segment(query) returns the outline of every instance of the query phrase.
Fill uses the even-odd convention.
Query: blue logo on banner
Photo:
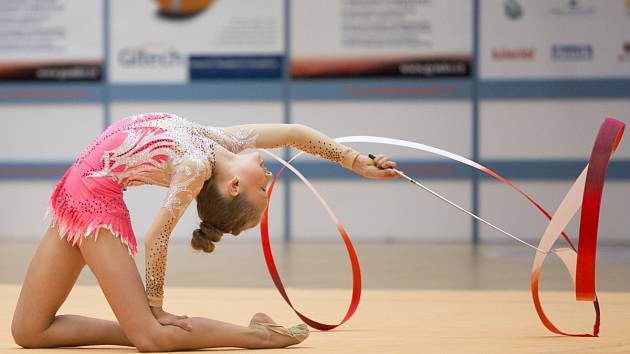
[[[591,60],[593,57],[593,49],[591,45],[553,45],[551,51],[552,58],[556,60],[580,61]]]
[[[282,77],[282,68],[283,60],[282,56],[189,56],[189,73],[191,81],[197,80],[220,79],[278,79]]]

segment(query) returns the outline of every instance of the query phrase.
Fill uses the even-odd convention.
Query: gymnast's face
[[[261,157],[257,151],[253,153],[238,155],[238,159],[235,163],[234,167],[234,171],[237,178],[233,180],[230,189],[230,193],[234,196],[240,193],[245,193],[249,201],[262,212],[266,207],[268,201],[267,192],[267,187],[272,176],[271,172],[267,170]]]

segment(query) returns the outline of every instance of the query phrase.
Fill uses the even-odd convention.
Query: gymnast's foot
[[[271,347],[277,348],[281,348],[300,343],[309,336],[309,329],[304,323],[287,328],[279,325],[267,315],[263,313],[256,313],[250,321],[249,327],[263,331],[269,335],[268,340]]]

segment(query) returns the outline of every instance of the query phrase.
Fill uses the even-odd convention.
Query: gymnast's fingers
[[[390,169],[380,169],[375,172],[375,177],[378,178],[396,178],[400,176],[394,171],[395,170]]]
[[[174,321],[169,321],[165,324],[177,326],[185,330],[190,331],[192,330],[192,326],[188,323],[186,321],[180,320],[172,320]]]
[[[384,162],[383,164],[383,168],[396,168],[397,166],[396,162],[388,160],[389,161]]]
[[[375,160],[376,165],[380,168],[383,168],[383,163],[387,161],[388,159],[389,158],[385,155],[377,155],[376,159]]]

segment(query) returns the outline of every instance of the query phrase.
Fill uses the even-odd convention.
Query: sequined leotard
[[[146,289],[149,305],[162,306],[164,280],[168,242],[173,228],[185,210],[211,175],[215,165],[214,150],[217,143],[234,154],[251,147],[268,148],[283,146],[292,146],[339,163],[349,169],[358,153],[351,149],[338,143],[315,130],[302,126],[275,124],[254,124],[220,128],[201,125],[169,113],[147,113],[120,120],[113,124],[85,150],[59,181],[51,197],[48,212],[52,215],[51,224],[59,226],[59,234],[74,246],[93,233],[95,241],[101,228],[108,229],[126,245],[131,256],[137,254],[137,242],[132,228],[128,210],[122,197],[123,192],[127,187],[145,184],[159,185],[169,188],[163,205],[144,239],[146,250]]]

